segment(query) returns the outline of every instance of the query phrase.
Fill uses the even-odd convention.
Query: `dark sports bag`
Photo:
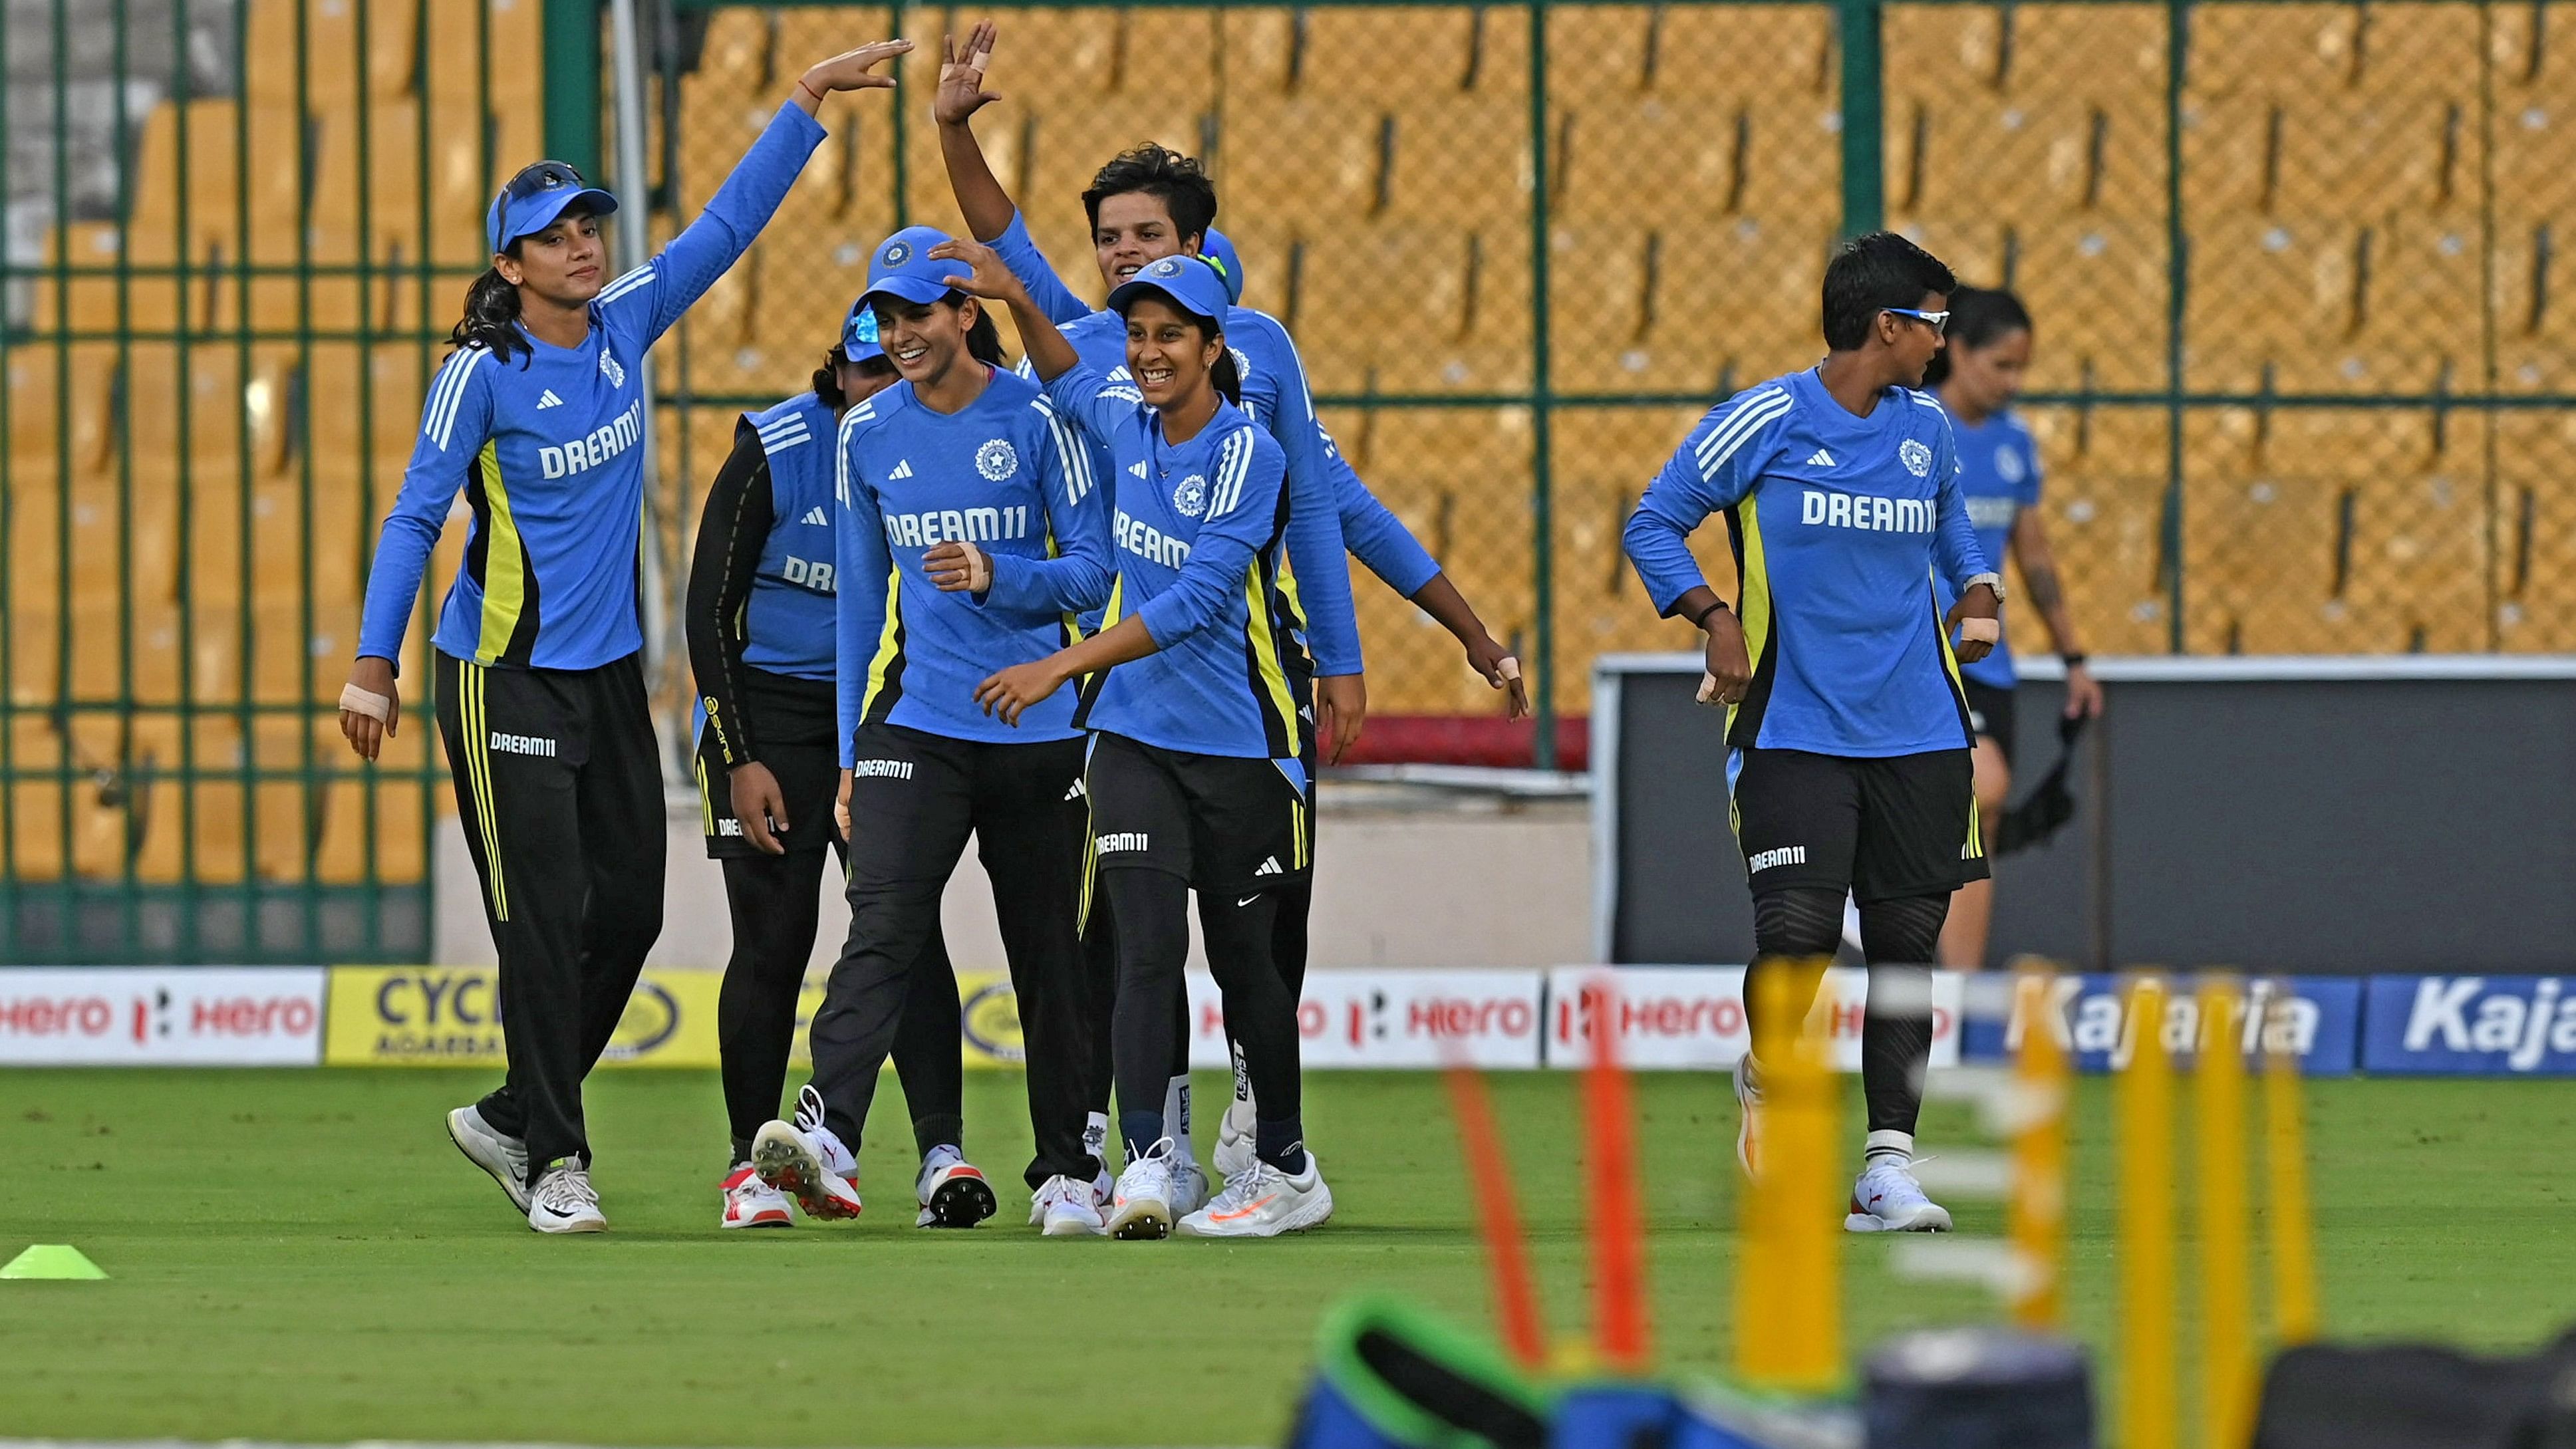
[[[2409,1345],[2358,1347],[2311,1345],[2291,1349],[2276,1357],[2265,1376],[2254,1449],[2576,1449],[2576,1331],[2534,1356],[2486,1359],[2439,1347]]]

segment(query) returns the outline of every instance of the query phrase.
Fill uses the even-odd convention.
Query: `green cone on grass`
[[[69,1245],[38,1245],[29,1246],[0,1269],[0,1280],[103,1280],[109,1276],[77,1248]]]

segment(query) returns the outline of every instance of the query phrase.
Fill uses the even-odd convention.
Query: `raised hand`
[[[793,100],[810,114],[816,112],[823,94],[868,89],[893,89],[897,83],[892,76],[875,74],[874,68],[914,49],[912,40],[889,40],[869,43],[814,64],[800,79]]]
[[[997,27],[990,21],[980,21],[972,28],[962,48],[950,37],[943,37],[943,60],[934,101],[934,121],[943,126],[964,124],[977,110],[1001,99],[1000,94],[984,89],[984,79],[997,36]]]
[[[970,270],[968,275],[951,275],[943,279],[949,286],[977,297],[1006,304],[1027,299],[1023,285],[991,247],[979,242],[961,239],[944,243],[931,249],[930,258],[960,262]]]

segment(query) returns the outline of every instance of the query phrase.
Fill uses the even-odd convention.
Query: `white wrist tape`
[[[1696,702],[1705,705],[1715,705],[1724,703],[1719,696],[1719,685],[1715,676],[1704,671],[1696,696]]]
[[[363,689],[352,683],[343,687],[339,700],[339,708],[344,711],[361,714],[382,723],[389,722],[394,702],[387,696]]]
[[[1993,618],[1971,617],[1962,620],[1960,626],[1960,638],[1962,642],[1980,642],[1990,645],[1997,643],[2000,638],[2000,621]]]
[[[976,544],[969,542],[961,544],[968,561],[969,587],[971,592],[982,593],[988,591],[992,583],[993,571],[990,557]]]

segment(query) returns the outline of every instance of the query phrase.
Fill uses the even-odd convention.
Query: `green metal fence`
[[[1817,281],[1836,236],[1882,222],[1912,233],[1973,281],[2018,287],[2039,318],[2030,419],[2050,474],[2045,513],[2087,642],[2099,652],[2466,652],[2571,648],[2576,550],[2576,339],[2556,244],[2576,203],[2561,157],[2576,103],[2576,17],[2551,4],[1939,3],[1088,5],[719,7],[644,0],[652,202],[656,236],[696,209],[809,60],[884,33],[927,41],[990,10],[1003,25],[982,141],[1066,279],[1099,296],[1077,194],[1102,159],[1148,137],[1206,158],[1260,305],[1296,333],[1338,443],[1530,665],[1543,707],[1533,760],[1577,757],[1592,655],[1689,642],[1647,608],[1618,551],[1619,524],[1645,480],[1712,397],[1813,360]],[[329,712],[355,629],[357,583],[464,279],[483,264],[475,229],[494,174],[545,151],[597,171],[612,71],[598,11],[584,0],[62,0],[9,10],[9,219],[0,614],[0,959],[359,959],[427,950],[427,864],[441,795],[415,622],[402,758],[365,773],[339,748]],[[832,137],[756,251],[705,299],[661,355],[658,522],[676,559],[739,412],[801,388],[883,233],[913,221],[956,226],[925,107],[932,63],[915,58],[902,101],[835,100]],[[1365,580],[1359,584],[1377,713],[1454,716],[1494,709],[1442,633]]]

